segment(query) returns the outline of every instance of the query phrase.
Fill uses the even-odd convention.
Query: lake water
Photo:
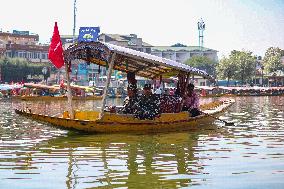
[[[36,102],[0,101],[0,188],[6,189],[59,188],[77,189],[82,188],[208,188],[233,188],[284,189],[284,97],[238,97],[235,104],[219,118],[235,122],[235,126],[226,126],[219,121],[206,125],[202,125],[200,129],[181,132],[144,135],[130,134],[87,134],[78,132],[62,130],[43,123],[29,120],[14,113],[13,108],[30,106],[34,112],[39,112],[51,115],[57,115],[65,109],[65,104],[61,102]],[[76,109],[92,109],[101,105],[95,101],[75,102]]]

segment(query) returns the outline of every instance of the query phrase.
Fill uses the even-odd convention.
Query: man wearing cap
[[[124,114],[135,114],[137,110],[137,106],[139,101],[139,96],[137,94],[137,88],[136,84],[129,84],[127,88],[127,91],[128,95],[125,99],[124,101],[124,105],[120,112]]]
[[[145,84],[143,89],[143,93],[141,97],[137,108],[137,112],[135,113],[135,117],[141,119],[153,119],[158,115],[160,114],[160,100],[158,96],[154,94],[152,94],[151,88],[151,84]]]

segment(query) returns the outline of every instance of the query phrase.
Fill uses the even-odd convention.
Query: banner
[[[86,42],[97,41],[99,33],[100,33],[100,28],[98,27],[80,27],[79,32],[78,41],[81,42]]]

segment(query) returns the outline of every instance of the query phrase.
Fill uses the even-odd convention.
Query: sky
[[[228,56],[232,50],[245,50],[253,52],[253,55],[264,56],[266,50],[270,47],[279,47],[284,50],[284,0],[99,0],[77,0],[76,34],[78,35],[79,27],[92,27],[100,26],[101,33],[120,34],[137,34],[143,41],[155,46],[169,46],[176,43],[180,43],[191,46],[198,46],[198,34],[197,23],[201,17],[206,25],[204,33],[204,46],[218,51],[219,59],[223,56]],[[27,30],[33,33],[39,34],[41,44],[49,42],[53,32],[54,22],[58,22],[59,31],[61,35],[72,35],[73,31],[73,6],[74,0],[1,0],[0,23],[0,31]]]

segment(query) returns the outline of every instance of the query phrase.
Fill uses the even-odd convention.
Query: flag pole
[[[69,111],[70,119],[74,119],[74,114],[72,102],[72,94],[70,82],[70,75],[68,67],[68,63],[66,63],[65,66],[66,77],[67,83],[67,91],[68,107]],[[71,62],[70,63],[71,65]]]

